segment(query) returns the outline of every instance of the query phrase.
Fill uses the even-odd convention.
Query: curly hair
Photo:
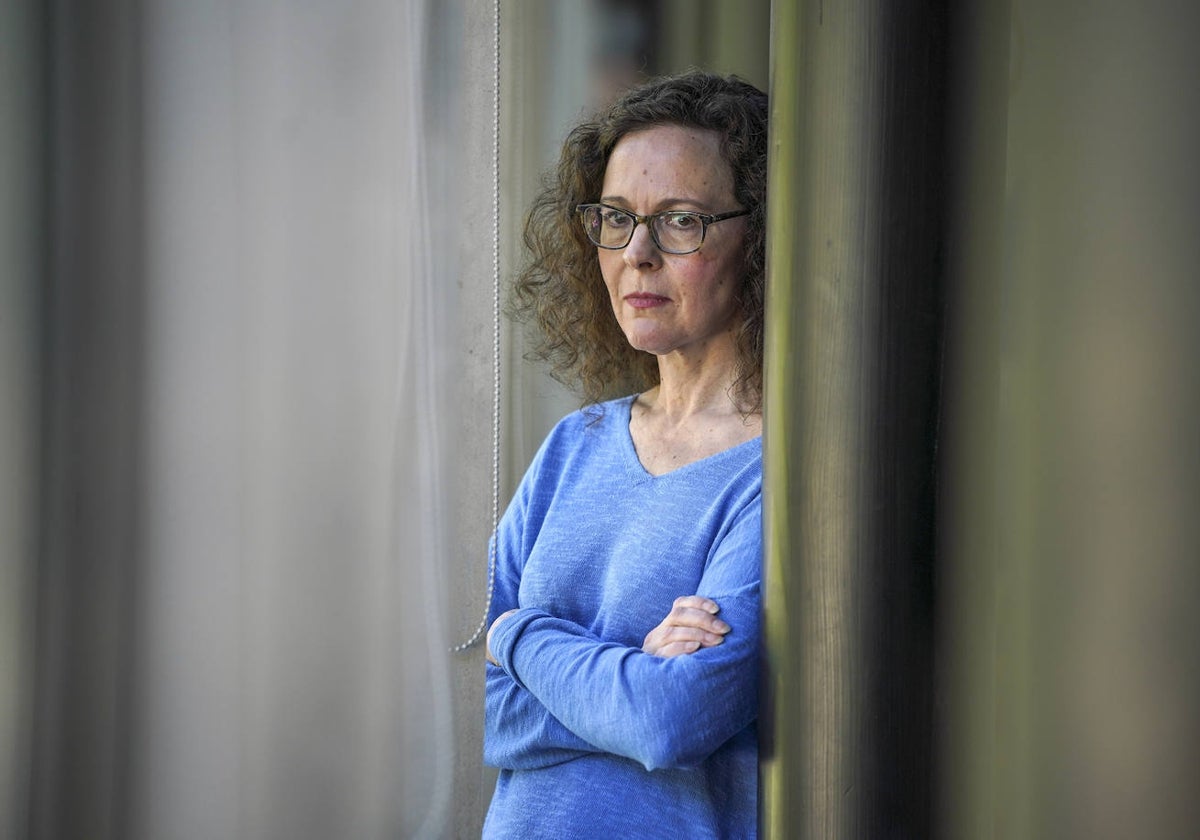
[[[767,96],[736,76],[727,77],[692,70],[681,75],[660,77],[628,91],[608,109],[573,129],[565,140],[557,168],[547,176],[526,218],[523,240],[530,258],[515,280],[508,311],[519,320],[535,323],[540,334],[529,356],[548,363],[553,377],[578,391],[589,404],[658,385],[659,373],[656,356],[630,347],[614,315],[595,252],[576,216],[576,205],[598,200],[609,158],[619,140],[629,133],[665,124],[716,131],[721,137],[720,149],[733,174],[735,199],[750,212],[745,236],[741,286],[738,297],[743,322],[736,336],[737,364],[732,395],[745,412],[761,409],[764,317],[767,139]]]

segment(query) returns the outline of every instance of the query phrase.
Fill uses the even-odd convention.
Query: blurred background
[[[765,673],[762,834],[772,837],[1192,837],[1200,833],[1200,523],[1200,337],[1197,13],[1184,2],[926,2],[759,0],[526,0],[501,4],[499,79],[492,3],[236,0],[13,1],[0,5],[0,839],[477,837],[494,775],[481,765],[482,651],[447,652],[470,637],[484,609],[493,479],[493,96],[499,85],[499,254],[504,278],[518,265],[522,214],[570,124],[644,76],[696,66],[739,74],[772,93]],[[548,427],[578,401],[525,361],[521,331],[501,322],[498,491],[503,506]]]

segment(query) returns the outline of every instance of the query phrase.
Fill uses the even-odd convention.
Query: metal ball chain
[[[485,633],[495,586],[496,549],[500,499],[501,322],[500,243],[500,94],[501,85],[500,70],[500,0],[493,0],[493,92],[492,115],[492,215],[493,325],[492,486],[492,512],[491,537],[488,544],[488,576],[485,603],[479,624],[470,638],[450,649],[452,653],[460,653],[474,646]]]

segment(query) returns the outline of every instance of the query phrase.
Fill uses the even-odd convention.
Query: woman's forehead
[[[618,142],[609,158],[603,181],[603,195],[631,193],[660,195],[664,192],[682,191],[682,197],[728,200],[733,198],[733,175],[721,152],[721,135],[713,130],[669,124],[639,130],[625,135]]]

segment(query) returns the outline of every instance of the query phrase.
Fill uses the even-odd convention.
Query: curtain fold
[[[459,443],[491,440],[492,336],[466,326],[492,319],[491,240],[491,204],[464,206],[469,195],[491,195],[492,77],[492,9],[419,0],[351,3],[114,1],[85,8],[59,2],[30,24],[31,65],[48,67],[46,181],[53,187],[43,237],[48,265],[23,268],[22,295],[43,283],[41,399],[23,389],[24,406],[44,413],[42,493],[28,517],[41,545],[19,559],[12,580],[29,578],[34,604],[2,617],[18,631],[20,708],[3,720],[31,745],[16,758],[29,773],[4,775],[4,800],[20,806],[0,830],[21,838],[439,837],[477,832],[483,659],[478,647],[455,657],[448,648],[467,637],[483,611],[491,461]]]
[[[455,413],[444,359],[457,351],[450,317],[458,293],[448,233],[429,224],[428,149],[424,120],[426,3],[148,5],[146,19],[146,229],[148,442],[142,611],[148,632],[140,635],[135,692],[143,701],[144,748],[138,755],[136,827],[140,837],[168,836],[181,828],[198,836],[437,836],[446,820],[452,756],[444,603],[435,567],[448,563],[448,454],[441,421]]]

